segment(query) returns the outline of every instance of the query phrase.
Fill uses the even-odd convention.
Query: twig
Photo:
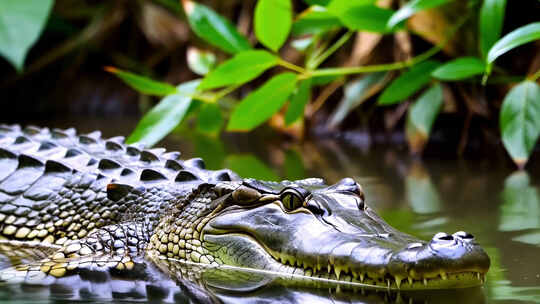
[[[315,69],[345,43],[349,40],[353,33],[352,31],[349,31],[346,33],[331,46],[324,52],[320,55],[316,57],[307,64],[308,69]]]
[[[470,127],[470,123],[472,118],[472,112],[468,109],[467,113],[462,131],[462,132],[457,152],[458,156],[462,156],[464,152],[466,145],[468,141],[468,136]]]
[[[537,72],[526,78],[529,80],[535,82],[540,76],[540,68]]]
[[[343,77],[340,79],[336,80],[324,88],[323,90],[311,105],[309,109],[306,112],[306,117],[311,118],[313,114],[319,110],[319,109],[324,103],[338,88],[342,86],[345,81]]]
[[[439,52],[447,44],[450,39],[465,22],[470,16],[466,15],[451,29],[449,34],[440,44],[436,45],[427,51],[419,55],[408,60],[386,64],[372,65],[368,66],[352,67],[329,68],[316,70],[308,73],[305,78],[316,76],[346,75],[385,71],[396,70],[411,66],[428,59]]]
[[[278,64],[284,67],[292,70],[302,74],[305,74],[307,71],[303,68],[294,64],[289,62],[282,59],[279,59],[279,60]]]

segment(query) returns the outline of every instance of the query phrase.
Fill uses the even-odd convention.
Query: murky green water
[[[421,161],[411,159],[402,147],[378,147],[364,151],[345,143],[328,140],[296,144],[259,135],[224,136],[224,143],[211,138],[183,132],[179,135],[172,135],[163,144],[169,149],[182,151],[185,158],[199,156],[205,159],[209,168],[215,169],[227,166],[240,174],[265,179],[296,179],[314,176],[321,176],[331,183],[348,176],[353,177],[363,185],[368,204],[373,208],[389,223],[401,230],[426,239],[441,231],[449,233],[461,230],[471,232],[489,253],[492,264],[485,287],[468,290],[407,294],[379,293],[341,290],[330,288],[314,290],[283,287],[278,284],[261,284],[272,281],[271,277],[247,277],[244,288],[227,286],[226,279],[230,274],[209,274],[205,283],[208,292],[221,301],[228,303],[254,303],[279,301],[285,303],[377,303],[386,301],[401,303],[540,303],[540,195],[537,181],[538,175],[534,167],[527,172],[513,172],[510,166],[499,158],[464,160],[444,159],[428,156]],[[129,133],[135,122],[128,121],[83,123],[79,122],[54,122],[55,127],[77,126],[82,132],[100,128],[108,136]],[[28,301],[42,302],[61,301],[57,296],[53,299],[32,295],[31,291],[8,289],[0,291],[0,298],[11,299],[0,302],[7,303],[22,295]],[[195,297],[192,302],[205,301]],[[232,274],[236,278],[243,276]]]

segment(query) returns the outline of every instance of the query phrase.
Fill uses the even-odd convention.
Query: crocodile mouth
[[[318,218],[308,212],[285,213],[278,204],[274,203],[247,210],[232,210],[224,212],[210,220],[203,230],[201,241],[211,244],[217,248],[229,248],[219,253],[213,253],[226,264],[296,275],[317,280],[331,281],[335,283],[370,288],[378,288],[406,290],[449,289],[475,287],[483,284],[490,262],[487,255],[470,234],[461,231],[453,234],[438,233],[428,242],[422,241],[393,229],[368,208],[356,217],[351,216],[344,222],[345,212],[339,215],[336,208],[332,214],[323,218]]]
[[[402,277],[393,275],[389,273],[382,275],[378,273],[357,271],[346,267],[336,267],[330,263],[321,266],[311,267],[305,267],[301,261],[296,260],[292,260],[288,257],[275,252],[268,251],[275,261],[291,268],[292,272],[296,274],[311,278],[333,281],[342,284],[354,286],[356,285],[395,290],[412,290],[466,288],[480,286],[485,283],[486,271],[475,271],[469,270],[454,272],[441,271],[437,273]]]
[[[359,287],[373,289],[406,290],[426,290],[467,288],[480,286],[484,284],[487,270],[480,267],[474,269],[452,270],[442,270],[421,273],[413,268],[408,270],[409,275],[395,275],[388,272],[386,268],[381,268],[377,271],[364,271],[360,270],[352,264],[339,266],[333,263],[331,258],[324,263],[310,264],[292,256],[275,251],[267,247],[254,236],[249,233],[236,231],[222,231],[214,229],[208,229],[205,235],[205,240],[210,243],[223,245],[223,238],[227,242],[249,248],[260,247],[254,252],[246,254],[253,260],[264,261],[265,269],[281,275],[287,278],[287,284],[298,284],[302,282],[306,284],[311,281],[354,288]],[[244,262],[237,266],[252,268]],[[299,280],[290,280],[291,275]]]

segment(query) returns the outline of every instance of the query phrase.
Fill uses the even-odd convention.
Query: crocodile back
[[[125,145],[123,137],[103,139],[99,132],[78,135],[73,128],[68,130],[12,126],[1,125],[0,130],[0,238],[24,241],[37,241],[60,244],[70,239],[81,239],[95,229],[138,217],[146,217],[154,222],[177,196],[185,196],[202,183],[239,179],[234,173],[228,170],[211,171],[206,169],[200,157],[181,161],[179,152],[166,152],[164,148],[146,149],[140,145]]]

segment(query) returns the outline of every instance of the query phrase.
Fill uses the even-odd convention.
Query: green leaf
[[[132,88],[140,93],[148,95],[163,96],[173,94],[177,92],[177,88],[167,83],[163,82],[156,81],[149,78],[118,69],[114,67],[107,66],[104,69],[120,78],[124,83],[128,85]]]
[[[432,126],[436,118],[439,113],[443,103],[443,93],[441,85],[437,83],[423,93],[412,105],[409,109],[406,121],[406,135],[411,151],[418,152],[422,150],[427,142],[431,131]]]
[[[495,43],[491,48],[488,53],[487,58],[487,63],[492,64],[498,57],[512,49],[532,41],[540,39],[540,22],[535,22],[521,27],[507,34]]]
[[[478,32],[479,38],[480,49],[482,56],[486,56],[489,50],[499,38],[501,34],[504,19],[506,0],[484,0],[480,11],[479,22],[479,28]]]
[[[218,14],[208,7],[193,1],[182,1],[189,24],[192,30],[201,38],[224,51],[232,54],[243,51],[248,50],[252,48],[247,39],[237,31],[233,24],[223,17]]]
[[[468,78],[472,76],[482,74],[485,70],[485,62],[475,57],[461,57],[446,63],[434,70],[431,74],[435,78],[443,80],[452,81],[460,80]]]
[[[389,105],[399,103],[413,94],[428,84],[431,78],[431,73],[441,64],[437,61],[432,60],[428,60],[415,65],[409,70],[401,75],[390,83],[390,84],[383,92],[379,98],[378,103],[380,105]]]
[[[228,168],[235,172],[242,177],[247,178],[255,178],[260,180],[275,181],[279,180],[279,178],[273,171],[257,158],[252,155],[230,155],[226,158],[225,162]]]
[[[290,125],[302,117],[303,117],[305,105],[307,104],[310,98],[311,88],[311,79],[308,79],[301,81],[292,96],[291,95],[289,106],[285,115],[285,121],[286,125]]]
[[[219,106],[215,103],[206,103],[202,105],[199,113],[198,118],[197,130],[206,133],[216,133],[220,131],[224,123],[224,120],[221,113]]]
[[[255,32],[256,37],[263,45],[276,52],[283,44],[286,41],[290,31],[292,23],[292,7],[291,0],[258,0],[255,10],[254,20]]]
[[[231,85],[239,85],[249,81],[255,78],[261,74],[266,70],[278,64],[279,58],[266,51],[260,50],[251,50],[239,53],[232,58],[219,65],[216,69],[210,72],[202,81],[199,89],[204,90],[216,88]]]
[[[342,25],[339,19],[333,15],[329,13],[325,7],[317,6],[313,6],[308,9],[299,15],[295,21],[292,26],[292,35],[298,36],[308,34],[317,34],[341,27]]]
[[[370,5],[374,5],[376,0],[357,0],[353,1],[347,0],[331,0],[327,5],[323,5],[321,6],[326,6],[326,8],[330,11],[338,13],[339,12],[344,12],[358,6]]]
[[[269,80],[259,88],[252,92],[238,104],[232,113],[227,128],[230,131],[248,131],[258,126],[268,119],[281,108],[289,96],[294,90],[296,86],[297,78],[295,74],[287,72],[275,76]]]
[[[23,67],[26,56],[30,48],[34,45],[43,29],[54,2],[53,0],[4,0],[0,2],[0,54],[15,67],[17,71],[21,71]]]
[[[516,164],[521,168],[525,165],[534,147],[540,133],[540,86],[536,83],[532,81],[524,81],[511,89],[504,99],[500,114],[500,128],[504,145],[506,149]]]
[[[301,157],[297,151],[291,149],[291,150],[286,151],[285,156],[285,160],[283,166],[285,178],[292,181],[306,178],[305,169]]]
[[[347,115],[355,108],[361,104],[377,90],[377,91],[381,89],[381,82],[383,82],[387,74],[386,72],[379,72],[375,73],[369,74],[359,79],[347,83],[344,88],[344,95],[334,112],[330,115],[328,126],[331,128],[335,127],[340,124]]]
[[[328,5],[331,1],[332,0],[305,0],[303,1],[309,5],[315,5],[324,6]]]
[[[177,88],[177,93],[166,96],[141,119],[132,133],[127,140],[128,144],[137,142],[142,143],[148,146],[152,146],[167,135],[171,131],[181,122],[190,107],[192,100],[191,95],[195,92],[196,88],[199,84],[199,79],[181,84]]]
[[[206,75],[209,71],[213,69],[216,63],[216,56],[212,53],[207,51],[203,51],[195,48],[188,48],[187,55],[187,64],[190,69],[195,73],[202,76]]]
[[[413,0],[408,2],[392,15],[387,24],[388,28],[392,28],[416,13],[423,10],[427,10],[439,6],[448,2],[448,0]]]
[[[343,24],[348,28],[352,30],[358,30],[382,33],[386,33],[391,31],[386,25],[394,12],[393,10],[382,8],[374,5],[372,0],[340,1],[333,0],[328,6],[328,11],[338,17]]]

